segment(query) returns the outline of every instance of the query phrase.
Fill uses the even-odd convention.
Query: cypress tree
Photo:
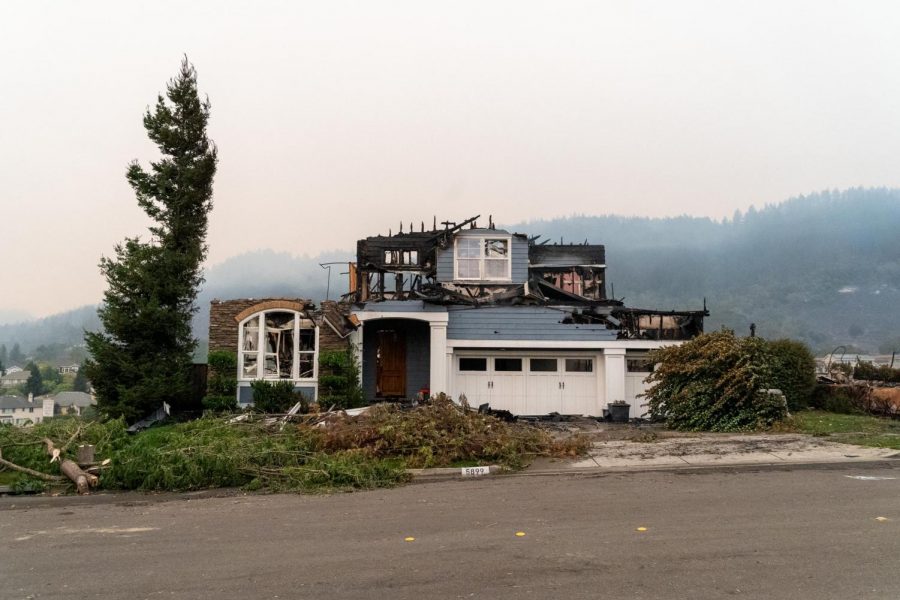
[[[199,98],[196,71],[185,57],[178,75],[168,82],[165,96],[159,95],[155,107],[144,114],[143,123],[149,137],[159,148],[162,158],[145,170],[135,161],[129,165],[126,176],[139,205],[153,221],[148,241],[130,237],[115,247],[115,258],[101,258],[100,269],[109,284],[98,312],[103,330],[86,333],[85,339],[92,358],[85,363],[85,374],[95,389],[99,411],[109,417],[124,416],[130,423],[143,417],[167,401],[176,411],[190,403],[190,372],[195,341],[191,329],[198,289],[203,280],[201,266],[207,252],[206,237],[218,151],[206,134],[210,102]]]

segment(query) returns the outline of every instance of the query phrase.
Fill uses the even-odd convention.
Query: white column
[[[447,363],[446,359],[447,345],[447,322],[435,322],[433,321],[429,323],[430,327],[430,379],[429,386],[431,395],[434,396],[442,392],[449,393]]]
[[[365,323],[361,322],[357,328],[351,332],[348,339],[351,347],[351,351],[355,356],[358,371],[359,383],[361,387],[363,384],[363,345],[364,327]]]
[[[627,351],[623,348],[606,348],[604,352],[605,380],[605,394],[606,392],[605,404],[617,401],[624,401],[626,392],[625,380],[626,368],[625,355]],[[631,412],[634,412],[635,407],[631,406]]]

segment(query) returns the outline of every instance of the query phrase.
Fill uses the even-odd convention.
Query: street
[[[783,470],[727,470],[620,473],[603,476],[503,477],[412,485],[397,489],[326,496],[254,495],[193,499],[124,495],[111,498],[1,499],[0,515],[0,595],[3,599],[244,598],[564,598],[770,598],[813,599],[900,598],[900,466],[850,466]]]

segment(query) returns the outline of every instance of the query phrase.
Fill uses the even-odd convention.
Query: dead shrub
[[[467,410],[453,403],[449,398],[442,396],[410,410],[387,404],[378,405],[359,417],[340,416],[330,420],[320,439],[321,449],[326,452],[349,450],[360,450],[375,458],[402,457],[408,466],[415,468],[447,466],[465,462],[496,462],[512,468],[520,468],[537,456],[578,456],[587,450],[589,443],[585,436],[572,436],[556,440],[546,432],[527,424],[505,422],[492,416]]]

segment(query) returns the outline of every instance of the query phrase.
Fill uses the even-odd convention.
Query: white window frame
[[[512,236],[506,235],[460,235],[455,237],[454,242],[453,256],[454,264],[454,280],[459,281],[488,281],[507,282],[511,281],[512,249]],[[459,242],[464,239],[469,240],[475,239],[479,241],[481,252],[478,258],[479,264],[479,277],[461,277],[459,273]],[[487,241],[502,241],[506,242],[507,254],[505,275],[501,277],[486,277],[486,261],[499,261],[504,259],[487,258]],[[475,260],[473,257],[466,260]]]
[[[305,314],[294,310],[279,308],[275,308],[253,313],[239,323],[238,352],[238,382],[246,382],[264,379],[268,381],[292,381],[300,383],[316,382],[318,377],[319,328],[313,319]],[[266,315],[272,313],[288,313],[294,315],[293,328],[293,359],[291,378],[284,378],[265,375],[265,360],[266,356],[264,332]],[[244,338],[245,324],[258,316],[259,326],[257,332],[257,347],[255,351],[257,358],[256,377],[244,377]],[[314,339],[314,346],[312,351],[303,351],[299,350],[300,340],[300,322],[304,319],[312,322],[315,334]],[[313,373],[311,377],[299,377],[300,357],[305,354],[312,355],[313,365]]]

